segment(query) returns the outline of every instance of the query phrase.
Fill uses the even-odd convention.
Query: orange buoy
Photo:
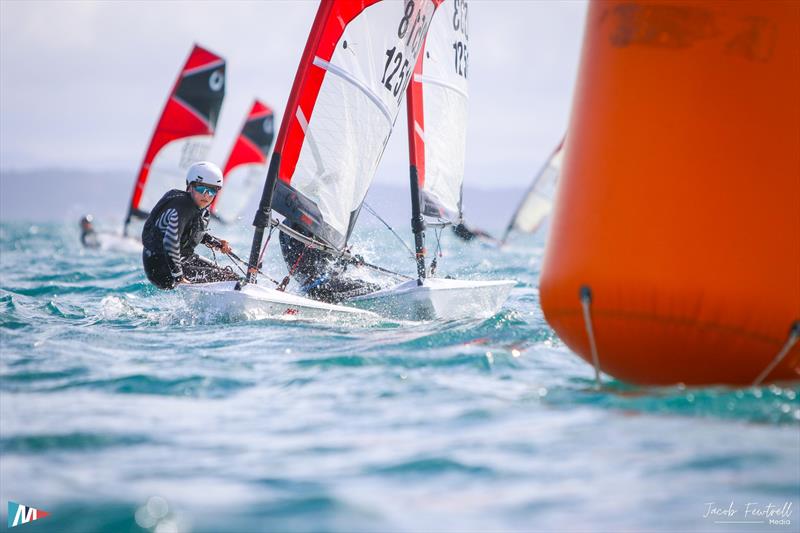
[[[800,379],[800,83],[800,3],[793,1],[693,1],[666,2],[594,1],[590,6],[564,161],[540,282],[541,304],[549,324],[572,350],[601,370],[621,380],[639,384],[745,384]]]

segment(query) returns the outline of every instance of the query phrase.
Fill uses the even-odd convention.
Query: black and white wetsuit
[[[203,282],[238,280],[241,278],[229,269],[221,269],[206,259],[194,254],[197,244],[211,244],[214,239],[206,231],[210,215],[207,209],[199,209],[187,191],[171,190],[164,195],[154,207],[144,225],[142,233],[143,253],[143,264],[148,279],[155,285],[163,289],[172,289],[178,280],[184,277],[192,282]]]
[[[338,303],[347,299],[377,291],[381,288],[378,284],[352,278],[345,275],[347,263],[322,250],[309,247],[302,242],[286,234],[281,231],[279,238],[283,256],[291,276],[295,278],[301,286],[301,290],[310,298],[330,303]],[[291,226],[296,231],[304,233],[299,227]]]

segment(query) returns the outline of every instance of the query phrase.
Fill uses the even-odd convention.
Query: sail
[[[410,78],[438,0],[376,1],[329,0],[321,3],[299,66],[278,136],[260,211],[256,216],[255,227],[264,227],[263,214],[271,208],[286,217],[288,223],[298,225],[337,250],[345,246],[396,120],[401,100]]]
[[[468,33],[466,0],[446,0],[436,11],[408,90],[407,105],[409,145],[411,165],[416,166],[421,213],[425,217],[445,222],[458,223],[461,217],[461,197],[466,149],[466,134],[468,95]]]
[[[127,223],[132,216],[145,218],[155,204],[168,189],[184,188],[186,169],[193,163],[206,158],[215,129],[225,92],[225,60],[219,56],[195,44],[167,100],[144,157],[135,185],[130,205]]]
[[[230,223],[238,217],[251,199],[254,192],[262,181],[266,173],[266,164],[274,139],[274,111],[259,100],[255,100],[233,146],[223,169],[225,186],[216,197],[210,211],[224,222]]]
[[[502,240],[504,242],[512,230],[528,233],[533,233],[539,228],[551,211],[554,197],[556,184],[561,170],[564,140],[560,142],[541,169],[537,174],[510,221]]]

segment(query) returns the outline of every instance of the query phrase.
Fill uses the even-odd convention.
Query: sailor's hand
[[[218,249],[224,254],[230,254],[231,252],[232,251],[228,241],[224,240],[220,240]]]
[[[184,276],[182,277],[177,279],[175,283],[176,285],[181,284],[191,284],[191,281],[189,280]]]

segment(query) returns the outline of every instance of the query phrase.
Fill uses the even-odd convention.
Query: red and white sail
[[[299,66],[278,136],[272,165],[277,165],[272,208],[286,217],[288,222],[298,224],[335,248],[342,248],[346,243],[393,128],[403,96],[439,0],[328,0],[321,3]]]
[[[407,104],[410,163],[416,167],[420,197],[421,215],[436,221],[458,223],[461,217],[461,196],[464,173],[468,98],[468,32],[466,0],[445,0],[435,13],[421,54],[416,65],[408,94]]]
[[[185,185],[185,172],[191,164],[206,158],[216,126],[225,93],[225,60],[219,56],[195,44],[180,73],[157,124],[137,178],[130,205],[128,219],[132,216],[144,218],[166,191],[175,188],[183,189]]]
[[[227,159],[223,171],[225,185],[216,198],[210,210],[224,222],[229,223],[237,219],[253,196],[254,192],[263,181],[266,171],[267,160],[274,141],[274,114],[272,109],[258,100],[255,100]]]
[[[564,140],[562,139],[535,177],[530,187],[523,198],[508,225],[502,240],[504,242],[512,230],[527,233],[533,233],[537,231],[552,210],[556,186],[561,170],[563,155]]]

